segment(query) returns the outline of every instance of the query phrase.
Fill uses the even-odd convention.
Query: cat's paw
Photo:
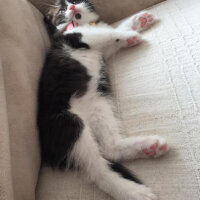
[[[117,39],[116,40],[116,41],[120,47],[131,47],[136,45],[140,43],[142,40],[140,36],[137,32],[133,31],[135,32],[131,31],[126,31],[128,32],[119,32],[119,35]]]
[[[142,156],[140,157],[147,157],[145,158],[151,157],[155,157],[153,158],[159,157],[166,153],[167,152],[169,148],[165,139],[161,137],[157,136],[148,136],[141,144],[141,152]]]
[[[155,21],[154,16],[151,14],[147,12],[142,12],[134,16],[133,21],[132,29],[135,31],[139,31],[139,32],[149,28]]]
[[[122,199],[135,200],[158,200],[157,196],[153,193],[151,189],[143,185],[139,185],[139,183],[137,186],[135,185],[130,190],[126,192],[125,197]]]
[[[153,193],[151,189],[145,186],[140,186],[136,192],[135,191],[134,198],[132,199],[139,200],[158,200],[157,196]]]
[[[133,36],[132,36],[126,39],[127,45],[129,47],[135,46],[136,45],[140,43],[141,41],[141,39],[139,35],[135,35]]]

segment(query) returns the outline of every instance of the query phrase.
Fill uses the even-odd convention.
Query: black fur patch
[[[70,33],[72,34],[62,35],[61,35],[57,37],[53,38],[53,40],[52,47],[58,50],[59,48],[60,54],[60,55],[64,55],[66,53],[63,50],[63,45],[65,44],[71,47],[71,48],[78,49],[90,49],[90,46],[88,44],[84,43],[81,41],[82,35],[81,33]]]
[[[106,66],[105,62],[102,58],[102,66],[100,70],[100,77],[98,85],[97,91],[101,93],[102,96],[106,96],[111,94],[111,86],[109,77]]]
[[[89,2],[91,1],[85,0],[66,0],[69,2],[73,4],[85,3],[86,4],[88,9],[93,12],[95,11],[95,9],[93,3]]]
[[[44,17],[44,21],[46,28],[48,32],[48,34],[51,40],[53,40],[53,38],[55,34],[55,32],[56,34],[58,30],[57,30],[56,26],[52,24],[52,20],[51,17],[53,16],[50,16],[46,17],[48,16]]]
[[[64,36],[64,39],[65,43],[73,48],[78,49],[82,48],[86,49],[90,49],[89,45],[85,43],[84,44],[81,40],[82,38],[82,34],[80,33],[70,33],[72,34],[68,34]]]
[[[91,77],[88,75],[87,70],[81,63],[71,58],[63,48],[63,40],[67,43],[76,48],[83,48],[84,45],[79,41],[77,42],[73,41],[69,42],[67,36],[63,37],[57,38],[50,51],[47,56],[43,69],[39,85],[38,104],[38,121],[37,121],[39,130],[41,145],[42,160],[49,166],[62,168],[63,166],[68,164],[67,162],[68,154],[81,133],[84,126],[83,121],[76,115],[69,111],[70,107],[69,101],[71,97],[75,95],[78,98],[84,95],[87,90],[89,81]]]
[[[110,162],[110,168],[114,171],[121,175],[122,177],[131,181],[133,181],[139,184],[143,184],[141,180],[140,180],[133,174],[131,174],[133,173],[129,171],[131,170],[129,170],[122,165],[118,163],[114,162]]]
[[[66,11],[67,7],[66,0],[60,0],[61,9],[65,9]]]
[[[68,164],[68,154],[70,153],[71,149],[76,141],[80,135],[84,126],[82,120],[77,116],[70,112],[66,110],[61,111],[63,112],[53,114],[49,112],[41,116],[41,119],[39,120],[40,136],[42,155],[42,159],[45,164],[52,167],[56,167],[63,168],[63,163],[67,164],[66,165],[65,168]]]

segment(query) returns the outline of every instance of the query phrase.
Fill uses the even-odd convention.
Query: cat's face
[[[93,4],[91,3],[87,0],[56,0],[55,3],[50,9],[47,15],[53,24],[54,25],[59,29],[60,29],[68,24],[76,26],[87,24],[94,22],[99,18],[96,12],[95,12]]]

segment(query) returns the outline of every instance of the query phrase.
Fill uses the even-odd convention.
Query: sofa
[[[123,134],[128,137],[132,135],[159,135],[166,138],[170,146],[170,151],[163,157],[156,159],[143,159],[124,163],[128,168],[132,170],[159,196],[159,200],[200,200],[200,194],[200,0],[169,0],[159,3],[159,0],[128,0],[124,1],[114,0],[109,2],[105,0],[96,0],[97,9],[105,21],[112,23],[120,20],[142,9],[147,9],[159,19],[152,28],[142,33],[144,41],[139,45],[132,48],[122,50],[112,57],[108,62],[112,84],[114,100],[123,126]],[[47,0],[28,0],[0,0],[0,200],[104,200],[112,198],[101,191],[92,183],[88,182],[84,175],[75,171],[59,171],[41,167],[39,143],[36,122],[37,96],[37,87],[39,76],[45,56],[50,44],[44,25],[42,11],[44,14],[47,4]]]

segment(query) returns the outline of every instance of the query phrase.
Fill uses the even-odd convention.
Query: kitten
[[[157,157],[163,155],[168,149],[165,139],[158,136],[143,136],[124,138],[120,135],[119,123],[114,114],[114,107],[112,101],[111,87],[106,67],[106,59],[122,48],[134,46],[141,41],[139,34],[135,31],[141,31],[147,28],[152,24],[154,20],[152,15],[146,12],[140,13],[127,20],[115,28],[99,21],[99,17],[94,8],[93,4],[86,0],[58,0],[49,11],[45,19],[52,41],[52,45],[50,50],[47,55],[40,79],[38,97],[38,123],[41,145],[42,160],[47,166],[63,169],[72,167],[82,170],[98,187],[118,200],[156,200],[157,198],[148,187],[147,187],[136,177],[128,170],[117,162],[139,158]]]

